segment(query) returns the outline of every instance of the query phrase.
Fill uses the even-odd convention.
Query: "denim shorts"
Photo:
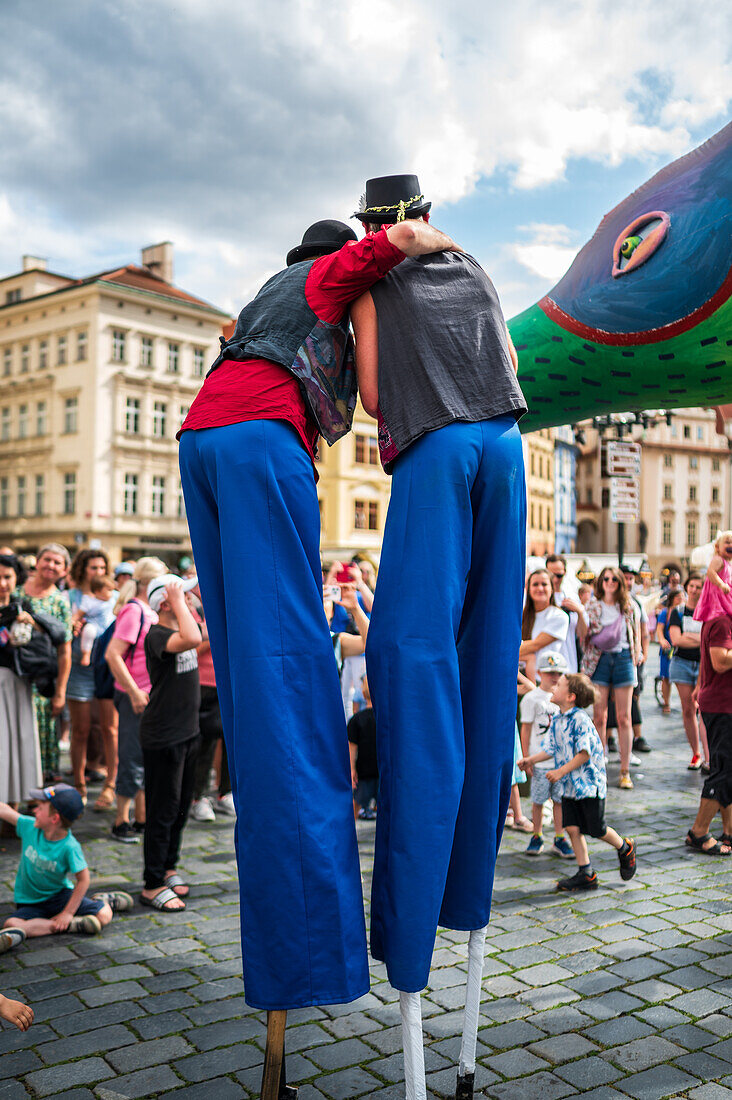
[[[622,687],[637,685],[636,669],[632,662],[630,649],[626,648],[617,653],[603,652],[594,673],[591,678],[593,683],[605,686]]]
[[[531,786],[530,791],[532,803],[536,805],[542,805],[551,797],[552,801],[556,803],[561,803],[562,799],[562,784],[558,782],[551,783],[547,778],[547,769],[544,770],[534,766],[534,771],[531,780]]]
[[[670,661],[669,679],[673,683],[678,683],[690,685],[692,687],[696,685],[700,666],[700,662],[686,659],[675,654]]]
[[[76,661],[72,661],[71,669],[66,690],[66,698],[75,701],[90,701],[95,698],[95,691],[94,672],[91,666],[82,666]]]
[[[115,793],[126,798],[134,798],[138,792],[144,788],[144,764],[139,732],[142,715],[135,714],[129,697],[115,688],[114,701],[119,716],[118,729],[118,766]]]
[[[72,889],[65,888],[45,900],[36,903],[20,904],[14,913],[10,914],[11,917],[23,920],[29,920],[37,918],[51,919],[63,910],[72,894]],[[81,901],[74,915],[79,916],[91,914],[96,915],[103,908],[104,902],[100,900],[84,896]]]

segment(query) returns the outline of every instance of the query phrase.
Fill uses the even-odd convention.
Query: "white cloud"
[[[66,5],[40,0],[30,10],[23,0],[4,0],[0,69],[0,189],[12,214],[12,230],[0,236],[0,272],[16,269],[21,251],[49,254],[51,266],[80,273],[137,256],[140,245],[168,237],[176,242],[179,278],[189,289],[232,309],[277,266],[308,224],[322,217],[350,217],[367,176],[415,169],[435,205],[457,202],[498,169],[522,192],[562,179],[569,161],[580,156],[610,165],[645,157],[650,171],[691,147],[690,130],[704,125],[727,107],[723,91],[732,87],[725,6],[707,0],[569,0],[560,7],[533,0],[479,3],[467,0],[376,0],[366,8],[359,0],[277,0],[262,6],[222,0],[82,0]],[[566,268],[574,242],[531,238],[515,245],[514,257],[528,270],[550,280]]]
[[[518,230],[528,234],[528,240],[510,245],[509,253],[525,268],[533,274],[547,281],[556,282],[565,272],[575,257],[579,246],[572,243],[573,233],[566,225],[533,223],[526,226],[520,226]]]

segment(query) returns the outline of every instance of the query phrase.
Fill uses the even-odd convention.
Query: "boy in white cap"
[[[540,657],[538,663],[539,685],[521,699],[520,708],[522,753],[526,757],[542,751],[542,740],[549,728],[553,716],[559,713],[559,707],[551,701],[552,694],[561,676],[570,670],[563,653],[552,651]],[[539,856],[544,850],[542,818],[544,805],[551,798],[553,812],[554,832],[553,853],[561,858],[570,859],[574,858],[573,850],[564,834],[562,814],[562,784],[548,781],[547,773],[553,766],[552,760],[528,765],[527,770],[531,776],[531,788],[533,833],[525,853],[530,856]]]
[[[97,934],[112,920],[113,912],[130,909],[134,902],[126,893],[99,893],[90,897],[86,896],[90,880],[89,870],[80,845],[71,832],[70,825],[83,813],[84,805],[80,793],[66,783],[28,792],[37,802],[32,816],[20,814],[5,803],[0,803],[0,819],[14,826],[22,845],[14,892],[16,911],[5,921],[0,939],[0,954],[28,938],[63,932]]]

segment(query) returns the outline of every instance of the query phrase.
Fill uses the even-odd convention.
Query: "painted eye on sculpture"
[[[654,254],[666,238],[670,225],[669,215],[662,211],[653,211],[634,219],[617,237],[613,250],[613,263],[612,274],[614,278],[627,274],[636,269]]]

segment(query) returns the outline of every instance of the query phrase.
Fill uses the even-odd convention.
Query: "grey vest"
[[[443,252],[404,260],[371,288],[378,319],[378,384],[380,419],[379,441],[383,464],[388,473],[395,457],[425,433],[456,421],[474,422],[509,414],[517,419],[528,410],[509,356],[504,316],[493,284],[473,256],[454,252]]]
[[[272,277],[240,313],[234,333],[228,341],[221,338],[221,351],[208,373],[214,370],[225,360],[265,359],[280,364],[298,379],[308,408],[322,435],[331,444],[350,430],[356,399],[356,382],[352,341],[347,310],[338,324],[330,324],[319,319],[308,303],[304,287],[315,259],[292,265]]]

